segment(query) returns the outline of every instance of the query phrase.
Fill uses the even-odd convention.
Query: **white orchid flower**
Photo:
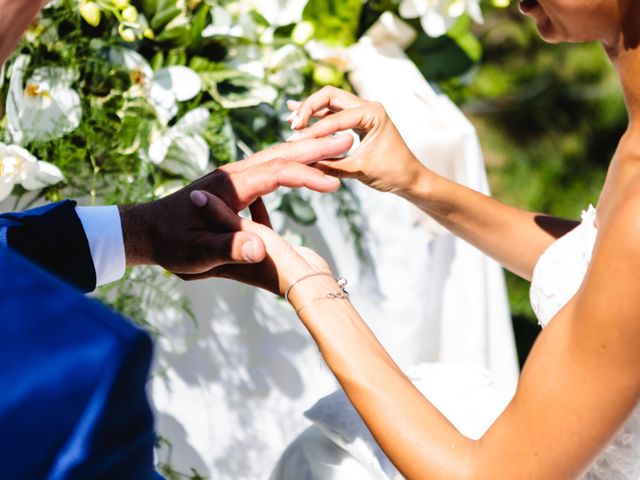
[[[82,109],[79,95],[70,86],[73,81],[73,72],[57,67],[37,68],[31,78],[25,84],[23,80],[25,71],[31,59],[26,55],[20,55],[13,64],[10,79],[10,84],[6,107],[7,123],[7,133],[12,143],[23,144],[35,140],[49,140],[61,137],[77,128],[80,123],[82,115]]]
[[[15,145],[7,145],[0,142],[0,202],[10,195],[15,184],[20,184],[27,190],[35,190],[43,188],[46,186],[56,184],[64,179],[62,172],[54,165],[47,162],[37,160],[35,157],[22,147]]]
[[[189,179],[195,179],[206,172],[209,164],[209,147],[202,135],[205,133],[210,117],[210,113],[204,106],[193,110],[184,115],[175,125],[162,131],[151,143],[148,154],[149,160],[168,172],[179,175]]]
[[[289,44],[276,49],[270,46],[246,45],[239,45],[230,49],[229,54],[230,60],[225,63],[230,70],[244,73],[248,77],[240,79],[235,79],[234,82],[246,88],[246,92],[232,95],[219,99],[225,108],[235,108],[253,106],[262,103],[274,104],[278,96],[278,89],[292,95],[298,95],[302,93],[304,88],[304,80],[302,71],[309,61],[303,49],[298,46]]]
[[[178,110],[178,103],[192,99],[201,91],[202,83],[197,73],[185,66],[173,66],[161,69],[154,73],[150,65],[143,56],[134,50],[123,48],[112,48],[109,53],[110,62],[122,65],[131,71],[131,77],[134,83],[134,88],[141,88],[144,94],[155,108],[158,118],[163,125],[167,125],[175,116]]]
[[[246,45],[242,44],[229,49],[228,59],[224,64],[232,70],[235,70],[261,79],[266,77],[266,73],[264,60],[265,48],[258,45]]]
[[[63,0],[50,0],[44,5],[43,9],[47,9],[51,8],[58,7],[63,4]]]
[[[243,8],[236,9],[237,13],[232,9],[226,8],[216,5],[211,10],[212,23],[207,26],[202,32],[202,36],[206,38],[218,36],[240,38],[254,40],[258,39],[258,26],[248,10]]]
[[[284,90],[290,95],[298,95],[302,93],[304,89],[304,84],[303,69],[309,64],[309,59],[301,48],[295,45],[289,44],[281,47],[273,52],[266,60],[266,65],[267,79],[269,83]]]
[[[446,34],[460,16],[466,13],[477,23],[483,23],[483,18],[479,2],[479,0],[403,0],[398,11],[403,18],[416,18],[420,17],[421,24],[425,32],[431,37],[437,37]]]
[[[248,0],[248,3],[263,17],[272,25],[277,27],[297,23],[302,21],[303,11],[309,0]]]

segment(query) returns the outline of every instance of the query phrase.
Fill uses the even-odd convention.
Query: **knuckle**
[[[336,93],[338,89],[336,87],[328,85],[327,85],[323,87],[322,88],[320,91],[323,95],[332,96]]]
[[[272,169],[277,171],[285,168],[292,163],[291,161],[283,157],[279,157],[274,159],[269,162],[269,167]]]
[[[217,183],[215,190],[209,192],[218,197],[230,206],[235,207],[239,200],[238,192],[243,190],[237,186],[243,182],[244,175],[242,171],[238,172],[225,172],[220,177]]]
[[[386,116],[386,110],[382,103],[375,101],[374,102],[370,102],[370,108],[372,112],[378,116]]]

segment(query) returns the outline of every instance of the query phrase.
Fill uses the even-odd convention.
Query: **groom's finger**
[[[280,187],[299,188],[305,187],[315,191],[326,193],[336,191],[340,185],[339,181],[312,167],[283,159],[277,159],[256,166],[233,175],[231,184],[234,191],[231,195],[235,194],[240,204],[252,204],[256,198],[269,194]],[[228,200],[227,196],[223,194],[223,199]]]
[[[221,170],[231,173],[241,171],[247,168],[276,159],[284,159],[294,161],[298,163],[311,164],[324,159],[339,157],[349,150],[353,144],[353,137],[350,135],[337,135],[324,138],[309,138],[303,141],[286,142],[255,154],[243,160],[221,167]]]
[[[263,242],[255,233],[247,231],[240,231],[246,222],[229,208],[226,203],[216,196],[204,191],[198,190],[191,192],[190,197],[193,204],[200,209],[205,218],[219,228],[227,230],[231,233],[200,232],[193,243],[191,254],[200,259],[198,263],[207,265],[207,270],[211,268],[229,263],[256,263],[262,261],[266,255],[266,250]]]
[[[249,208],[253,222],[261,224],[271,229],[273,228],[270,219],[268,211],[261,197],[258,197],[254,202],[250,204]]]

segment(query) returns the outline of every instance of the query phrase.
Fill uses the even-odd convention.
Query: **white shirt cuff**
[[[123,277],[126,267],[126,260],[120,214],[117,206],[102,206],[100,207],[76,207],[76,211],[83,226],[88,242],[93,261],[96,274],[96,287],[118,280]]]

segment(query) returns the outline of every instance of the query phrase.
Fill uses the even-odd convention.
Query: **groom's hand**
[[[255,233],[234,231],[206,210],[197,208],[198,195],[194,193],[193,201],[191,195],[196,190],[207,191],[222,199],[235,213],[250,207],[254,213],[264,211],[260,197],[272,192],[281,186],[296,188],[305,187],[321,192],[335,191],[339,186],[339,181],[307,165],[323,159],[341,155],[351,147],[352,139],[349,135],[329,138],[287,143],[258,153],[244,160],[222,167],[201,178],[179,191],[162,199],[145,204],[120,207],[127,265],[157,264],[172,272],[185,278],[207,272],[218,266],[231,263],[257,263],[265,259],[266,251],[262,241]]]

